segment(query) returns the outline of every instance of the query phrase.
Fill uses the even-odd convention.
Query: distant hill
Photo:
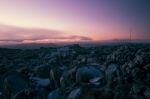
[[[49,43],[25,43],[23,44],[15,44],[5,45],[1,45],[0,47],[5,48],[18,49],[36,49],[42,47],[57,47],[58,45],[57,44]]]
[[[43,47],[45,48],[50,47],[58,47],[71,45],[78,44],[81,46],[88,47],[96,46],[107,45],[107,46],[110,45],[108,46],[119,45],[131,43],[135,43],[133,44],[140,43],[150,43],[150,40],[134,40],[130,41],[126,39],[122,40],[116,39],[113,40],[109,40],[99,41],[94,41],[78,42],[67,42],[63,43],[65,42],[53,43],[28,43],[18,44],[14,44],[0,45],[0,48],[4,48],[19,49],[37,49]]]

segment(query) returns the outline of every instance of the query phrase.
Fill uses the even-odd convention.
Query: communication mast
[[[130,43],[132,40],[132,29],[130,29]]]

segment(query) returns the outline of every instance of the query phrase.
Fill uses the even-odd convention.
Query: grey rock
[[[43,78],[49,78],[49,72],[51,68],[49,65],[40,65],[42,66],[37,66],[35,69],[35,73],[38,77]]]
[[[14,95],[12,99],[35,99],[34,94],[34,93],[27,89],[24,89],[20,91]]]
[[[144,71],[139,68],[134,68],[133,70],[132,68],[131,74],[133,78],[133,80],[141,80],[141,82],[144,78],[146,76]]]
[[[50,76],[51,88],[53,89],[57,88],[60,88],[60,79],[63,73],[63,70],[61,68],[57,67],[56,67],[50,70]]]
[[[76,76],[75,78],[77,68],[75,67],[73,68],[72,68],[64,72],[60,79],[60,84],[62,89],[63,87],[63,89],[69,87],[74,83],[75,83],[76,79]]]
[[[136,82],[138,83],[134,83],[131,89],[130,94],[132,94],[133,99],[140,99],[138,98],[143,99],[144,99],[144,91],[146,90],[146,86],[141,82]],[[145,93],[146,95],[148,94],[146,93]]]
[[[7,94],[8,97],[15,94],[20,91],[24,89],[29,87],[29,85],[28,80],[19,74],[14,72],[15,73],[13,73],[5,78],[4,81],[4,86],[6,91],[8,95]]]
[[[121,72],[119,68],[120,68],[119,65],[115,64],[110,64],[105,71],[105,76],[108,84],[110,84],[117,81],[119,84],[121,81]]]
[[[44,87],[48,87],[50,85],[50,81],[49,78],[45,79],[37,77],[32,77],[29,79],[39,86]]]
[[[47,99],[61,99],[59,98],[60,94],[60,89],[57,89],[49,93]]]
[[[5,94],[4,96],[3,92],[0,91],[0,99],[5,99]]]
[[[143,67],[147,72],[150,72],[150,64],[148,64]]]
[[[103,79],[104,77],[104,72],[101,70],[99,70],[101,69],[93,66],[84,66],[86,67],[82,67],[77,70],[76,77],[76,81],[80,83],[85,82],[89,83],[90,81],[91,80],[95,78],[98,78],[99,76],[99,79]]]
[[[82,93],[82,89],[81,88],[77,88],[73,90],[72,90],[68,96],[67,99],[81,99]]]
[[[139,50],[138,50],[135,56],[136,56],[133,61],[134,61],[135,65],[138,67],[142,67],[150,63],[150,49],[141,49]]]
[[[144,93],[144,96],[148,99],[150,99],[150,89],[148,87]]]

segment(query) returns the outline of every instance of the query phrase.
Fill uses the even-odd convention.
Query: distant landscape
[[[32,43],[16,44],[6,44],[0,45],[0,48],[4,48],[19,49],[37,49],[42,47],[46,48],[51,47],[60,47],[69,45],[78,44],[81,46],[86,47],[91,47],[103,45],[110,45],[108,46],[115,45],[125,45],[129,43],[138,44],[149,44],[150,42],[150,40],[131,40],[133,41],[127,40],[106,40],[104,41],[94,41],[78,42],[67,42],[51,43]]]

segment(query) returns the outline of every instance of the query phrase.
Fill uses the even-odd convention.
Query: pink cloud
[[[64,41],[64,40],[68,41],[72,41],[76,40],[79,41],[92,40],[91,38],[80,35],[71,35],[67,33],[62,32],[64,31],[49,30],[43,29],[39,29],[23,28],[17,27],[4,25],[0,25],[0,42],[17,42],[22,43],[26,41],[35,42],[46,40],[50,42],[51,40],[55,40],[56,42],[59,41]]]

